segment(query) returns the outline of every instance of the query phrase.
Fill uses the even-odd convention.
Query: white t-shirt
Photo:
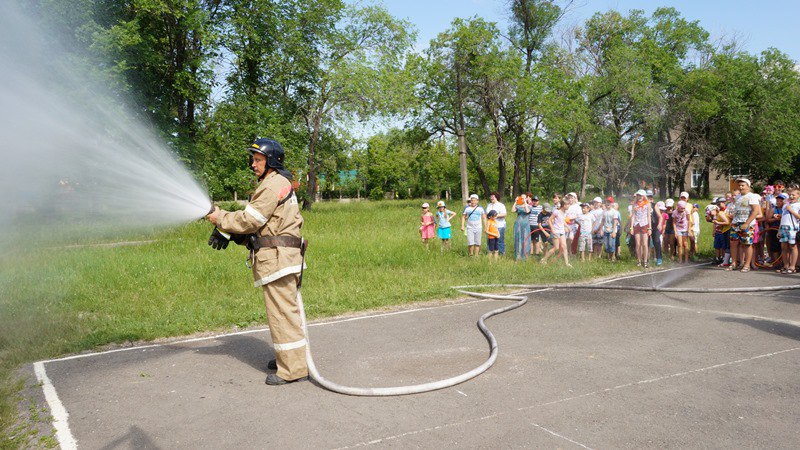
[[[746,222],[751,212],[751,205],[760,205],[760,196],[752,192],[740,196],[736,201],[735,211],[734,212],[733,223],[740,224]],[[751,226],[755,226],[755,220],[749,225]]]
[[[499,228],[506,228],[506,223],[505,216],[507,212],[505,205],[499,202],[494,203],[489,203],[485,209],[487,214],[493,210],[497,211],[498,216],[495,217],[496,226]],[[500,215],[504,215],[504,217],[499,217]]]
[[[582,214],[578,216],[576,220],[580,227],[580,232],[582,236],[590,236],[592,232],[593,225],[595,221],[595,216],[590,213]]]
[[[602,234],[603,218],[605,212],[603,208],[598,208],[593,210],[589,212],[595,217],[593,229],[593,234]]]
[[[567,210],[565,216],[570,222],[570,227],[573,231],[577,230],[577,225],[576,221],[577,217],[582,214],[582,209],[579,203],[575,203],[570,205]]]
[[[697,237],[700,233],[700,220],[698,211],[695,209],[693,209],[692,216],[693,223],[692,225],[694,236]]]
[[[800,228],[800,219],[792,215],[787,209],[790,208],[794,211],[800,213],[800,202],[797,202],[787,205],[785,203],[782,213],[780,224],[780,226],[789,226],[795,229]]]
[[[466,206],[462,214],[466,217],[466,228],[470,230],[482,230],[483,227],[482,216],[486,214],[485,210],[479,205],[475,207],[470,206]]]
[[[617,228],[621,226],[621,215],[618,211],[613,208],[610,208],[604,211],[604,222],[603,229],[604,233],[613,233],[617,231]],[[614,223],[615,219],[620,223],[617,224]]]

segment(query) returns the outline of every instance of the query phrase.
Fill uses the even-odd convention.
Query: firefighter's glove
[[[230,237],[230,241],[231,241],[238,245],[245,245],[247,241],[248,237],[248,235],[240,234],[231,234]]]
[[[218,230],[219,229],[215,228],[212,233],[209,239],[208,243],[213,249],[219,250],[227,248],[231,236]]]

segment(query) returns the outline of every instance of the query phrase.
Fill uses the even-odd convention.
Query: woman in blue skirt
[[[529,236],[530,231],[529,224],[529,216],[531,212],[531,207],[529,203],[530,193],[519,195],[516,200],[512,209],[518,214],[514,226],[514,240],[515,258],[518,260],[525,260],[530,253],[530,246],[531,242]]]

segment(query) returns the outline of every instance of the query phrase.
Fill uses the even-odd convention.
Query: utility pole
[[[461,180],[462,202],[465,203],[468,201],[469,194],[467,174],[466,153],[465,131],[461,129],[457,131],[459,151],[460,168]]]

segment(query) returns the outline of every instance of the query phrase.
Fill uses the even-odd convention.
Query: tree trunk
[[[321,124],[321,117],[317,114],[315,114],[313,120],[312,131],[309,143],[308,166],[308,175],[307,194],[303,204],[303,210],[310,211],[315,200],[318,187],[317,184],[317,170],[315,158],[315,149],[318,142]]]
[[[505,159],[502,154],[498,156],[498,176],[497,191],[498,195],[503,196],[505,192],[506,184],[506,180],[507,170],[506,166]]]
[[[702,172],[702,188],[700,192],[700,196],[704,198],[708,197],[710,193],[710,167],[711,161],[709,158],[705,158],[703,167]]]
[[[686,191],[685,182],[685,176],[689,166],[693,158],[687,158],[685,163],[681,165],[679,170],[678,176],[678,180],[677,180],[680,191]]]
[[[589,153],[587,149],[582,149],[582,175],[581,180],[580,193],[579,198],[583,199],[585,195],[586,185],[588,180],[589,164]]]
[[[532,135],[531,142],[530,146],[526,150],[527,154],[526,177],[526,191],[531,193],[531,186],[533,179],[533,173],[535,165],[535,151],[536,137],[540,128],[541,124],[541,118],[537,116],[536,121]]]
[[[468,145],[466,145],[466,152],[470,159],[473,163],[480,182],[484,192],[484,196],[488,199],[488,196],[491,192],[491,190],[488,178],[480,165],[480,164]]]
[[[514,129],[515,149],[513,173],[512,188],[513,189],[512,196],[517,197],[521,192],[521,169],[528,166],[524,144],[522,137],[522,130],[520,126],[515,126]],[[530,178],[528,174],[527,178],[528,182]]]
[[[563,180],[563,188],[562,190],[564,194],[568,193],[568,185],[569,175],[572,169],[572,165],[573,159],[571,155],[570,156],[567,160],[567,164],[565,168]]]

